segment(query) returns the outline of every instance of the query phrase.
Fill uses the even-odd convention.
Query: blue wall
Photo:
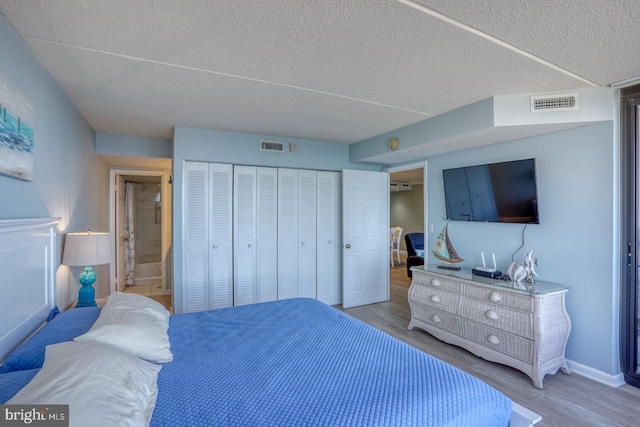
[[[525,233],[525,245],[514,257],[521,262],[527,251],[532,249],[534,257],[538,259],[538,280],[562,284],[571,287],[566,297],[567,310],[572,320],[572,329],[566,352],[567,358],[610,375],[616,375],[620,371],[618,351],[618,287],[614,255],[617,251],[616,226],[614,203],[616,177],[614,173],[614,122],[606,122],[553,133],[445,154],[428,158],[428,207],[427,218],[434,226],[434,232],[426,233],[427,247],[432,247],[439,231],[444,225],[445,212],[442,175],[442,169],[478,164],[528,158],[536,158],[540,224],[527,226]],[[481,264],[481,251],[486,255],[495,253],[499,269],[505,270],[511,261],[511,256],[520,246],[524,226],[515,224],[479,223],[452,221],[449,226],[449,235],[457,251],[466,261],[459,265],[468,269]],[[428,262],[438,263],[431,253]]]
[[[248,134],[191,128],[177,127],[174,132],[173,175],[173,213],[174,293],[174,310],[180,312],[182,305],[182,238],[183,167],[185,161],[201,161],[247,165],[340,171],[344,169],[353,169],[380,170],[380,165],[349,163],[349,145],[277,137],[276,136]],[[297,153],[287,152],[279,153],[259,151],[260,140],[288,142],[296,142],[300,148]]]
[[[97,154],[104,155],[127,156],[137,157],[160,158],[165,158],[170,159],[172,155],[172,141],[163,139],[135,136],[108,134],[103,134],[97,133],[95,146]]]
[[[95,153],[94,147],[95,133],[73,106],[54,80],[35,58],[24,41],[16,32],[10,23],[0,14],[0,57],[4,58],[0,63],[0,72],[24,92],[33,104],[35,114],[34,133],[34,181],[23,181],[0,175],[0,219],[39,217],[60,217],[57,253],[57,259],[61,260],[63,233],[88,230],[107,231],[107,174],[106,165]],[[70,270],[65,266],[61,266],[57,275],[57,304],[63,309],[77,298],[77,290],[80,286],[75,279],[82,269],[75,267]],[[96,267],[98,277],[97,290],[105,295],[108,288],[108,266]]]

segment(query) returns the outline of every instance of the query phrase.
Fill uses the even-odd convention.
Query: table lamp
[[[111,262],[111,255],[110,238],[109,233],[96,233],[88,231],[83,233],[67,233],[66,238],[62,263],[69,266],[85,266],[78,279],[82,286],[79,291],[78,301],[76,307],[96,307],[95,295],[95,291],[92,285],[96,279],[96,275],[91,265],[96,265],[107,264]]]

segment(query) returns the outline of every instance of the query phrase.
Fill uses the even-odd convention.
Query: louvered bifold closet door
[[[298,297],[298,205],[297,201],[298,197],[298,170],[292,169],[278,169],[278,249],[277,253],[278,257],[278,300],[293,298]]]
[[[233,265],[232,248],[233,244],[232,233],[232,203],[233,165],[210,163],[209,168],[209,275],[209,288],[210,296],[209,309],[219,309],[233,306]]]
[[[233,211],[234,219],[234,305],[244,305],[256,302],[256,167],[244,166],[234,166],[234,207]]]
[[[277,193],[278,172],[276,168],[257,167],[257,219],[256,223],[257,227],[256,268],[257,279],[256,302],[264,302],[277,300],[278,272],[278,254]]]
[[[316,298],[317,292],[317,267],[316,249],[317,229],[317,172],[312,170],[298,170],[298,177],[298,292],[298,297]]]
[[[185,190],[184,194],[183,271],[183,312],[192,312],[232,306],[232,296],[231,209],[232,165],[221,165],[198,162],[185,162],[184,174]]]
[[[185,187],[183,207],[184,228],[183,233],[183,312],[193,312],[207,310],[209,306],[209,276],[208,259],[209,255],[208,242],[208,194],[209,186],[208,163],[185,162],[184,169],[184,177]]]
[[[341,300],[341,271],[340,267],[341,257],[341,219],[340,206],[341,202],[340,183],[340,173],[336,172],[318,171],[317,176],[317,299],[329,305],[339,304]]]

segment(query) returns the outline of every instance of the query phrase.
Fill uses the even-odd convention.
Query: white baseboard
[[[621,373],[614,375],[609,374],[571,360],[567,359],[567,363],[570,370],[574,373],[583,376],[611,387],[618,388],[625,384],[624,375]]]

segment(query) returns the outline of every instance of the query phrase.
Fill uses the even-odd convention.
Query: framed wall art
[[[30,181],[33,180],[33,171],[34,159],[33,155],[34,141],[34,113],[32,104],[23,92],[10,81],[7,77],[0,73],[0,174]]]

